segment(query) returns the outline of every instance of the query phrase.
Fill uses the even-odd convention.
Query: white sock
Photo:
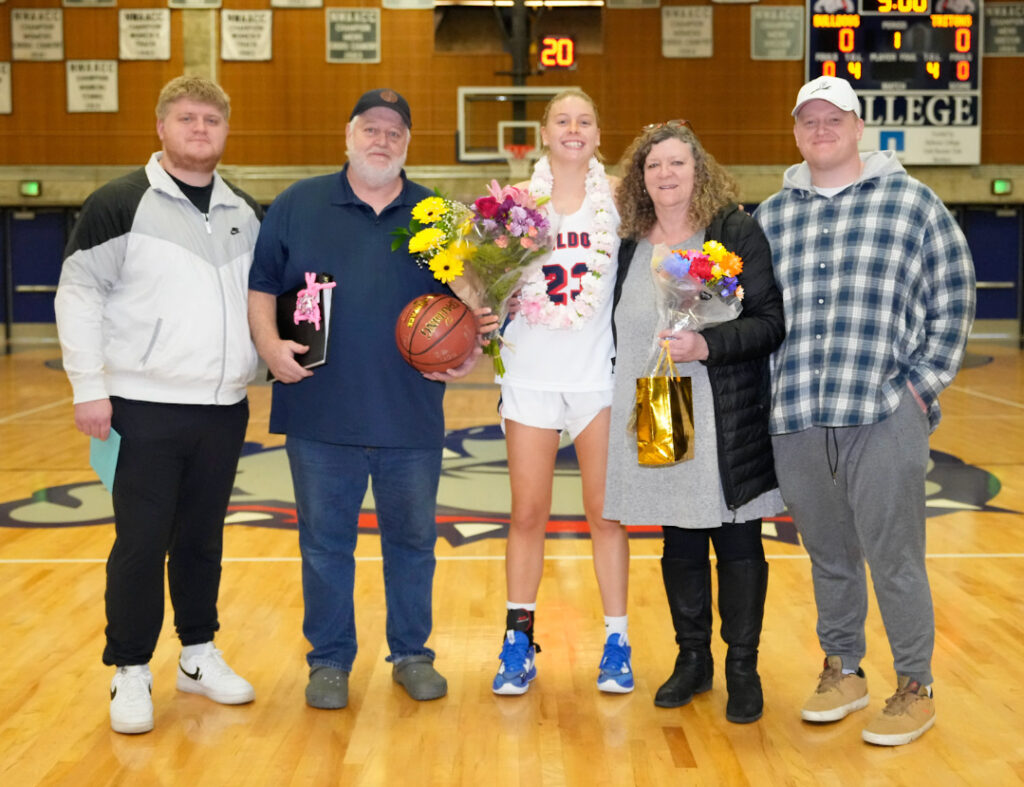
[[[536,611],[536,602],[528,603],[523,603],[510,601],[506,601],[506,610],[517,609],[524,609],[530,611]]]
[[[203,654],[212,646],[212,640],[207,642],[185,646],[182,647],[181,660],[185,660],[189,658]]]
[[[627,632],[628,622],[628,614],[621,616],[604,616],[605,634],[605,639],[614,634],[619,634],[623,645],[628,644],[628,636]]]

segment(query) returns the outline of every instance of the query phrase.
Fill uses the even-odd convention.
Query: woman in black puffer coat
[[[756,223],[734,204],[737,187],[726,171],[707,153],[688,125],[676,121],[645,129],[623,158],[623,182],[617,195],[622,221],[614,320],[617,346],[615,397],[613,401],[605,516],[628,524],[661,524],[665,537],[662,571],[679,649],[673,673],[656,695],[655,705],[678,708],[712,686],[710,544],[716,549],[722,637],[727,642],[726,673],[728,692],[727,719],[741,724],[761,717],[764,699],[756,667],[767,582],[767,566],[761,541],[761,517],[779,513],[783,507],[775,479],[768,427],[770,408],[769,356],[785,336],[782,300],[773,278],[769,246]],[[657,305],[652,270],[657,270],[669,249],[699,249],[707,240],[716,240],[744,260],[739,280],[744,292],[742,313],[735,319],[703,330],[661,334],[681,375],[692,378],[695,422],[695,457],[691,460],[664,468],[638,465],[635,438],[625,429],[634,403],[635,385],[657,341]]]

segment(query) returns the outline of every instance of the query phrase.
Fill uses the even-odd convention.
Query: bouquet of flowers
[[[420,265],[428,266],[438,280],[449,285],[457,297],[473,309],[488,307],[497,315],[501,325],[507,315],[508,301],[532,266],[548,248],[550,224],[528,191],[509,186],[503,187],[493,180],[485,196],[478,198],[471,207],[437,194],[423,200],[414,207],[410,227],[394,230],[393,251],[408,240],[408,248]],[[495,371],[500,377],[505,371],[500,355],[500,333],[494,330],[483,350],[492,357]]]
[[[738,284],[738,275],[742,272],[743,262],[739,256],[729,251],[718,241],[706,241],[701,250],[671,250],[654,270],[654,279],[658,297],[659,322],[657,332],[689,330],[696,331],[734,319],[742,312],[743,287]],[[653,369],[663,342],[659,339],[648,367]]]

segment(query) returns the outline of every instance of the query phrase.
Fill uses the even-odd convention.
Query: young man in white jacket
[[[110,689],[111,728],[120,733],[145,733],[153,728],[151,659],[163,621],[165,555],[176,629],[183,646],[176,687],[229,705],[253,701],[253,687],[229,668],[214,645],[224,520],[248,420],[247,386],[258,362],[247,326],[247,279],[262,212],[258,205],[215,173],[228,135],[229,98],[218,85],[197,77],[177,77],[163,88],[157,104],[157,131],[163,145],[145,167],[100,187],[85,203],[69,240],[56,298],[56,316],[65,369],[74,390],[75,427],[90,437],[107,440],[113,428],[121,439],[113,487],[116,538],[107,562],[105,663],[117,667]]]

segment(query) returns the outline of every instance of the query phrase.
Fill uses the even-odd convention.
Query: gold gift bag
[[[679,377],[667,349],[663,348],[651,376],[636,379],[636,433],[639,464],[647,466],[665,466],[692,459],[694,455],[694,431],[692,386],[690,377]]]

